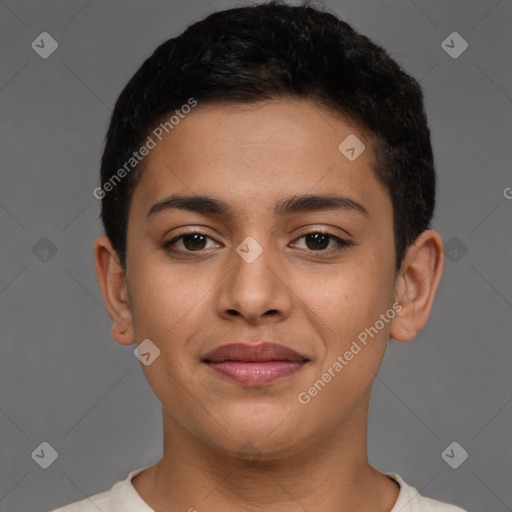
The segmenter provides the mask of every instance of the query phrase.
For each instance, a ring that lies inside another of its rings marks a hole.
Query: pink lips
[[[299,370],[309,360],[293,350],[278,344],[264,342],[254,345],[239,343],[224,345],[217,348],[207,354],[204,359],[210,368],[225,377],[248,386],[256,386],[269,383],[292,374]]]

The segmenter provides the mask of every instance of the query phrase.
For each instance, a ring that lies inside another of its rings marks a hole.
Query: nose
[[[223,281],[217,297],[217,311],[221,317],[231,320],[235,317],[242,319],[248,324],[255,325],[265,322],[278,322],[289,316],[292,309],[292,292],[286,282],[286,273],[281,259],[276,255],[272,255],[270,248],[264,248],[256,259],[244,258],[234,250],[230,261],[231,269]]]

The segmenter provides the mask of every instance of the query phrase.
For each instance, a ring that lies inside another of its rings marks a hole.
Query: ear
[[[97,277],[108,312],[113,322],[112,331],[112,336],[114,340],[123,345],[128,345],[135,342],[130,302],[125,274],[116,252],[107,236],[103,235],[96,240],[94,246],[94,254]]]
[[[426,323],[430,314],[433,302],[441,277],[444,264],[443,240],[437,231],[429,229],[421,233],[413,244],[408,247],[399,272],[395,288],[395,301],[401,304],[402,308],[398,310],[391,323],[390,336],[397,341],[406,342],[414,338]]]

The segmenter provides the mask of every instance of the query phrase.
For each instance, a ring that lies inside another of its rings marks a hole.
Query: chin
[[[302,445],[307,434],[307,422],[299,422],[298,415],[293,413],[293,409],[289,406],[285,407],[269,404],[261,406],[236,404],[232,407],[227,407],[221,411],[217,410],[214,418],[223,418],[221,424],[210,425],[215,429],[210,434],[210,438],[215,446],[230,455],[239,458],[270,460],[297,452],[297,446]]]

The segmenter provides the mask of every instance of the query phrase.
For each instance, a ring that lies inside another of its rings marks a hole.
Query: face
[[[161,354],[142,370],[162,405],[167,427],[186,429],[213,448],[235,454],[251,443],[264,458],[283,455],[331,434],[361,427],[366,412],[370,388],[382,360],[389,335],[396,280],[392,206],[388,192],[375,176],[371,138],[354,124],[318,106],[299,100],[278,100],[253,105],[199,106],[162,139],[146,158],[146,168],[131,200],[127,234],[127,266],[126,281],[130,307],[130,325],[137,343],[149,338]],[[257,345],[261,342],[276,343],[294,351],[299,357],[292,361],[280,352],[266,352],[267,362],[253,362],[206,362],[211,351],[225,344]],[[338,147],[349,136],[356,136],[366,147],[355,160],[360,146]]]

